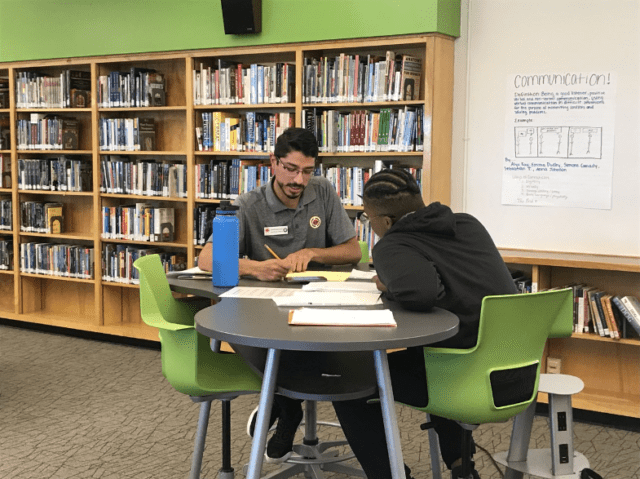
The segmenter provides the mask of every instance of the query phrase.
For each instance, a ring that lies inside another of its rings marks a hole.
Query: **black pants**
[[[366,403],[376,395],[368,398],[346,401],[335,401],[333,405],[345,435],[355,455],[369,479],[390,479],[391,473],[380,402]],[[421,407],[427,406],[428,399],[423,352],[422,348],[411,348],[407,350],[389,354],[389,363],[394,399],[405,404]],[[452,463],[461,457],[461,451],[463,428],[454,421],[432,415],[431,420],[438,435],[442,458],[449,469]],[[472,453],[476,447],[472,444]]]

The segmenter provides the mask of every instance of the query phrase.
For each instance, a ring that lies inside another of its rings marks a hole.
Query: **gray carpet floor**
[[[115,479],[124,478],[188,478],[199,405],[172,389],[162,376],[159,350],[150,349],[0,325],[0,479],[87,478]],[[598,425],[576,422],[574,430],[574,448],[587,456],[592,468],[607,479],[640,479],[640,433]],[[426,434],[418,428],[424,417],[410,408],[397,405],[404,456],[416,479],[432,478]],[[232,401],[232,461],[238,477],[243,477],[242,467],[249,459],[250,442],[245,432],[247,416],[257,403],[257,396],[245,396]],[[220,403],[214,403],[203,464],[203,478],[214,479],[220,466]],[[490,453],[508,450],[511,427],[511,422],[481,426],[474,434],[477,444]],[[497,466],[484,451],[479,451],[475,458],[482,479],[502,478],[504,469]],[[547,418],[536,416],[531,447],[547,448],[549,440]],[[336,420],[330,404],[321,403],[318,408],[320,420]],[[334,438],[336,434],[334,428],[320,428],[320,439]],[[346,476],[332,472],[328,477],[341,478]],[[267,466],[264,471],[273,470],[274,466]]]

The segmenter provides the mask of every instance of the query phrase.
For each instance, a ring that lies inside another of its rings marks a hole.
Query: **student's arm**
[[[251,276],[263,281],[280,281],[289,271],[289,264],[286,259],[279,260],[275,259],[262,261],[258,261],[247,259],[239,259],[239,276]]]
[[[309,262],[312,261],[320,263],[333,265],[346,264],[355,264],[359,262],[361,258],[361,251],[357,239],[354,237],[341,244],[326,248],[305,248],[289,255],[285,259],[290,266],[292,272],[297,272],[306,271]]]
[[[410,310],[425,311],[433,307],[437,299],[445,292],[434,264],[427,258],[410,247],[394,242],[389,242],[384,244],[380,243],[375,250],[374,261],[379,283],[378,288],[382,290],[386,288],[385,296],[400,303],[403,307]]]
[[[198,257],[198,267],[203,270],[208,271],[212,270],[212,242],[207,242]]]

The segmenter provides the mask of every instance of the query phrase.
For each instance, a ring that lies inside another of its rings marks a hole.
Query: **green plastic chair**
[[[570,288],[561,290],[527,294],[488,296],[483,299],[479,327],[478,341],[475,347],[470,349],[436,348],[425,347],[424,352],[429,400],[427,407],[414,409],[460,422],[464,430],[461,479],[471,478],[471,432],[480,424],[505,421],[524,411],[535,399],[537,395],[541,361],[547,337],[570,337],[573,323],[573,296]],[[434,441],[437,447],[437,436],[434,430],[429,430],[434,478],[439,477],[439,452],[434,458]],[[422,429],[431,427],[428,423]]]
[[[370,258],[369,253],[369,247],[367,242],[360,240],[358,241],[360,248],[361,252],[361,256],[360,263],[364,263],[369,262]]]
[[[187,303],[180,302],[173,297],[158,255],[146,255],[133,262],[140,275],[140,302],[142,319],[147,325],[158,328],[161,348],[162,373],[174,389],[182,393],[189,395],[193,401],[201,404],[191,468],[190,479],[199,479],[212,400],[219,399],[222,404],[222,427],[223,431],[222,464],[218,478],[230,479],[234,477],[234,471],[231,466],[230,441],[230,401],[239,395],[259,393],[261,386],[261,378],[251,370],[238,355],[215,353],[211,350],[208,338],[194,330],[194,308]]]

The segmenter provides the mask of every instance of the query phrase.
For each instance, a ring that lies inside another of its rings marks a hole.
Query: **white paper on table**
[[[352,292],[363,292],[375,294],[380,294],[380,292],[377,288],[376,284],[372,282],[360,281],[348,281],[346,282],[324,282],[310,283],[303,286],[302,290],[307,291]]]
[[[289,317],[289,324],[294,325],[323,326],[380,326],[393,327],[397,326],[393,314],[390,310],[355,310],[333,309],[321,309],[304,308],[297,310],[291,310]]]
[[[363,280],[370,280],[377,274],[375,270],[365,271],[359,270],[354,268],[350,274],[348,279]]]
[[[220,297],[245,298],[271,298],[289,296],[293,295],[297,290],[293,289],[283,288],[255,287],[237,286],[221,294]]]
[[[292,296],[286,297],[274,297],[273,299],[277,306],[365,306],[381,304],[380,294],[376,294],[359,292],[317,292],[297,291]]]

